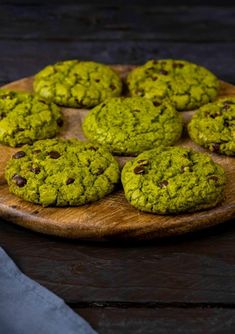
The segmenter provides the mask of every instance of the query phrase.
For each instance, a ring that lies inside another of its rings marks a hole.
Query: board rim
[[[38,213],[46,208],[33,204],[29,204],[35,206],[35,210],[30,213],[22,211],[19,206],[25,201],[18,199],[17,200],[19,204],[8,206],[1,202],[0,203],[0,217],[6,220],[34,231],[42,233],[66,238],[75,239],[106,241],[116,239],[121,240],[126,239],[145,240],[169,237],[180,235],[191,232],[193,232],[223,223],[235,218],[235,203],[232,205],[223,206],[223,203],[213,209],[209,210],[200,211],[196,213],[199,218],[198,222],[192,221],[192,214],[174,215],[169,215],[169,220],[177,218],[175,224],[166,225],[158,228],[153,228],[154,221],[146,226],[137,226],[134,222],[131,229],[129,225],[126,231],[123,226],[119,231],[118,226],[114,232],[112,229],[96,228],[89,223],[84,222],[84,226],[77,225],[72,221],[63,225],[51,221],[42,216],[38,217]],[[32,81],[34,77],[25,77],[3,86],[0,88],[10,88],[26,82]],[[223,85],[235,95],[235,86],[222,82]],[[130,69],[135,66],[130,65],[114,65],[113,67],[117,69],[120,67]],[[151,213],[143,213],[154,217],[159,216]],[[65,208],[57,208],[53,210],[62,210]],[[93,203],[85,206],[88,207],[94,205]],[[224,214],[224,210],[226,210],[226,215]],[[132,210],[134,209],[128,204]],[[107,197],[112,196],[112,194],[107,196]],[[213,216],[213,221],[210,216]],[[221,95],[223,96],[223,90]]]

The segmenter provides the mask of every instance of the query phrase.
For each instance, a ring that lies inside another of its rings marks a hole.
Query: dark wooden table
[[[59,295],[77,312],[90,322],[92,326],[102,334],[129,333],[221,333],[235,333],[235,227],[232,221],[212,229],[178,238],[146,243],[96,243],[65,240],[37,234],[0,220],[0,243],[21,269],[26,274]],[[138,1],[104,1],[99,3],[84,1],[22,1],[2,1],[0,3],[0,83],[3,84],[35,73],[45,65],[63,59],[79,58],[86,60],[91,59],[107,63],[137,64],[145,62],[148,58],[162,58],[166,57],[183,58],[205,65],[224,80],[235,83],[235,9],[231,1],[213,1],[213,6],[206,5],[204,1],[192,1],[192,6],[188,5],[189,1],[181,1],[176,8],[174,2],[165,0],[156,2]]]

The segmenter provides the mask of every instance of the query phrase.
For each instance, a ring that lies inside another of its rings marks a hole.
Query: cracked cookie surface
[[[65,140],[61,139],[49,139],[36,142],[31,146],[27,145],[13,155],[11,160],[8,163],[5,172],[5,176],[8,183],[10,192],[27,201],[46,206],[77,206],[99,200],[112,191],[119,180],[119,165],[113,156],[106,150],[98,145],[82,142],[76,139]]]
[[[217,164],[206,154],[197,152],[190,149],[179,147],[170,147],[162,149],[155,149],[141,153],[138,157],[126,163],[123,169],[121,178],[127,200],[135,207],[143,211],[161,214],[175,214],[183,212],[191,212],[209,208],[216,206],[223,198],[223,192],[225,184],[225,174],[223,168]]]
[[[206,103],[213,101],[217,96],[219,88],[219,82],[215,75],[205,68],[187,61],[179,60],[166,59],[164,60],[151,60],[142,66],[136,68],[128,75],[127,82],[131,96],[140,96],[145,97],[157,103],[161,103],[165,98],[169,98],[175,106],[177,110],[188,110],[195,109]]]
[[[63,120],[61,110],[55,103],[47,103],[36,96],[28,93],[5,90],[0,90],[0,142],[13,147],[32,143],[37,140],[41,139],[54,137],[58,133],[60,128],[63,124]]]
[[[122,86],[121,80],[118,74],[106,65],[90,61],[85,61],[72,60],[68,61],[57,62],[56,64],[47,66],[35,75],[34,86],[35,92],[45,99],[60,105],[70,107],[89,108],[99,104],[108,97],[118,96],[121,94]]]
[[[170,145],[176,142],[181,136],[183,125],[182,117],[175,109],[172,104],[165,102],[155,107],[153,102],[147,99],[139,97],[127,98],[112,98],[107,100],[103,103],[90,110],[82,125],[85,136],[93,142],[104,145],[113,153],[121,155],[130,155],[137,154],[145,150],[162,145]]]
[[[235,97],[227,97],[203,106],[197,111],[196,111],[188,125],[188,131],[190,136],[193,141],[202,146],[208,149],[213,152],[226,155],[231,156],[235,155]]]

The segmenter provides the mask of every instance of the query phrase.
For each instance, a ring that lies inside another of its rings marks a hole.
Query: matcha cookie
[[[191,212],[216,206],[222,200],[225,183],[225,174],[223,168],[214,162],[208,155],[194,151],[190,149],[179,147],[170,147],[162,149],[160,148],[144,152],[134,159],[126,163],[122,172],[122,182],[127,200],[135,207],[143,211],[161,214],[175,214],[183,212]]]
[[[65,140],[61,139],[49,139],[36,142],[31,146],[26,146],[12,156],[6,167],[5,176],[8,183],[10,192],[28,201],[45,206],[77,206],[98,200],[113,191],[116,184],[119,180],[119,166],[117,162],[108,151],[101,147],[88,143],[81,142],[76,139]]]
[[[193,116],[188,126],[189,135],[193,141],[202,146],[214,152],[226,155],[235,155],[235,97],[227,97],[201,107]]]
[[[181,116],[170,103],[166,101],[156,107],[151,100],[139,97],[127,98],[112,98],[107,100],[103,103],[90,110],[83,123],[83,130],[86,137],[93,142],[105,145],[111,151],[116,154],[125,155],[130,155],[137,154],[145,150],[162,145],[170,145],[176,142],[181,136],[183,125]]]
[[[144,65],[136,68],[128,75],[127,82],[131,96],[140,96],[145,97],[157,103],[161,103],[166,98],[170,98],[177,110],[187,110],[194,109],[215,99],[218,93],[219,87],[219,81],[211,72],[203,67],[197,65],[186,61],[166,59],[167,60],[150,60]]]
[[[47,103],[36,96],[28,93],[10,91],[6,90],[0,90],[0,142],[13,147],[31,143],[39,139],[50,138],[56,135],[63,123],[62,114],[60,108],[53,103]]]
[[[63,106],[83,108],[90,108],[100,103],[108,97],[118,96],[121,94],[122,86],[121,80],[116,72],[115,73],[112,69],[105,65],[93,62],[81,62],[77,60],[73,60],[69,61],[64,61],[48,66],[35,75],[34,88],[35,92],[45,99],[56,103]]]

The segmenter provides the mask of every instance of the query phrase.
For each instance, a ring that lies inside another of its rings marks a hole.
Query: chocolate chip
[[[40,100],[38,101],[44,104],[45,104],[47,103],[43,100]]]
[[[142,165],[138,166],[137,165],[134,169],[134,173],[137,174],[143,174],[145,171],[144,166]]]
[[[228,121],[224,121],[224,125],[225,127],[229,127],[229,122]]]
[[[219,143],[216,143],[212,144],[212,151],[216,153],[219,153],[220,151],[220,144]]]
[[[153,103],[154,107],[155,105],[156,107],[161,105],[161,103],[154,101]]]
[[[152,60],[153,65],[154,64],[157,64],[159,62],[156,60]]]
[[[61,155],[59,152],[55,151],[51,151],[47,154],[51,157],[50,158],[54,159],[58,159]]]
[[[169,72],[163,69],[162,68],[159,72],[160,74],[167,75],[168,73]]]
[[[100,175],[104,173],[104,169],[103,168],[99,168],[97,172],[96,171],[96,175]]]
[[[168,181],[164,180],[165,181],[159,182],[159,187],[162,188],[167,186],[168,185]]]
[[[132,112],[139,112],[141,111],[137,109],[133,109]]]
[[[149,161],[147,160],[138,160],[137,162],[142,166],[147,166],[149,163]]]
[[[98,79],[95,79],[95,82],[100,82],[100,79],[96,78]]]
[[[62,127],[64,123],[63,120],[64,119],[59,118],[57,121],[57,125],[60,127]]]
[[[39,167],[30,167],[30,171],[31,171],[36,174],[39,174],[41,170],[40,169]]]
[[[216,183],[218,181],[218,177],[216,176],[212,176],[214,175],[210,176],[209,175],[208,180],[214,180]]]
[[[96,150],[98,149],[93,146],[92,146],[88,148],[90,149],[88,150],[94,151],[98,151]]]
[[[153,76],[150,78],[154,81],[156,81],[158,78],[159,77]]]
[[[20,128],[19,126],[18,131],[24,131],[25,129],[21,127]]]
[[[25,156],[26,155],[24,151],[20,151],[16,152],[13,156],[14,159],[19,159]]]
[[[74,183],[75,179],[73,178],[68,178],[66,182],[66,186],[67,185]]]
[[[110,85],[111,90],[115,90],[116,88],[117,87],[113,84]]]
[[[147,68],[148,69],[144,72],[148,71],[147,72],[155,70],[155,68],[154,67],[151,67]]]
[[[7,116],[6,115],[5,113],[1,113],[0,115],[0,119],[2,119]]]
[[[184,64],[180,63],[173,63],[173,68],[178,68],[176,67],[180,68],[184,67]]]
[[[34,154],[38,154],[42,151],[38,149],[31,152]]]
[[[22,176],[15,174],[17,175],[14,175],[12,179],[15,181],[17,186],[20,187],[24,187],[26,185],[27,181],[24,177],[20,177]]]
[[[223,110],[227,110],[230,109],[230,105],[226,102],[225,101],[223,108]]]
[[[218,112],[214,114],[209,114],[210,117],[214,119],[215,118],[222,115],[220,114],[222,113]]]

